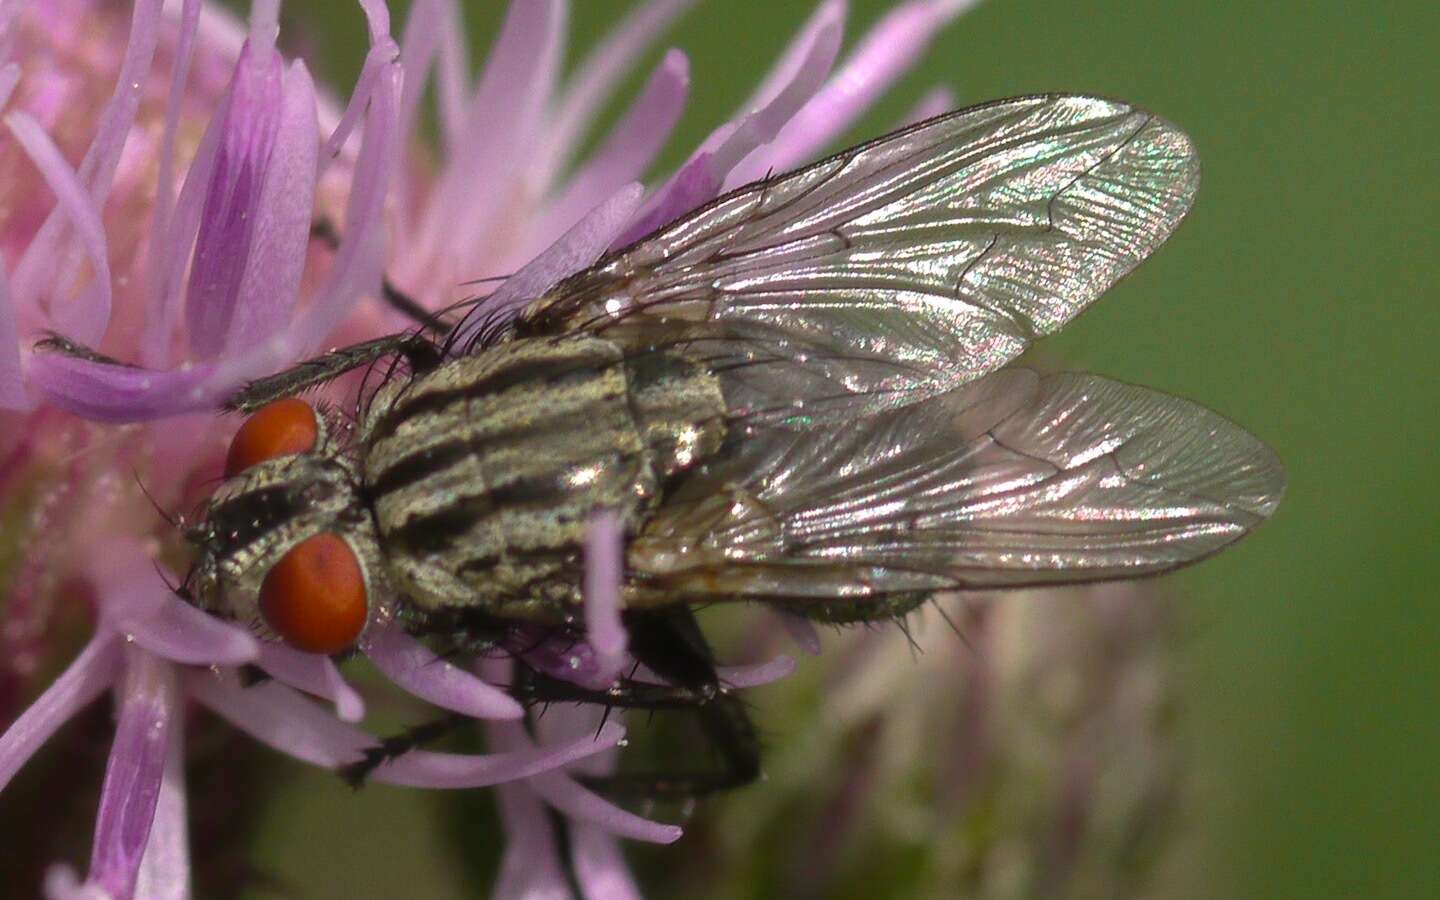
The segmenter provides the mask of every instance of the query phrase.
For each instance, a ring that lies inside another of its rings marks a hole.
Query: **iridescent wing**
[[[630,547],[630,565],[644,583],[669,596],[850,599],[897,591],[1013,587],[1114,579],[1162,572],[1213,554],[1260,524],[1276,508],[1284,489],[1284,471],[1273,451],[1231,422],[1189,401],[1091,375],[1064,374],[1041,378],[1027,370],[1004,370],[943,395],[857,421],[822,440],[786,427],[754,427],[680,485]]]
[[[514,327],[521,335],[597,331],[636,348],[684,343],[720,371],[731,406],[763,415],[779,409],[794,426],[810,419],[833,420],[912,403],[962,385],[1009,362],[1033,340],[1057,330],[1165,240],[1188,210],[1198,182],[1198,162],[1187,136],[1157,117],[1116,101],[1048,94],[997,102],[942,116],[856,147],[803,169],[741,188],[566,280],[523,312]]]

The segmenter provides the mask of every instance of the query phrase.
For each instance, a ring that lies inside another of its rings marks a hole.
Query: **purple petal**
[[[4,118],[6,124],[56,196],[59,206],[76,230],[93,270],[93,281],[80,298],[64,301],[50,294],[50,309],[54,326],[85,344],[96,344],[104,334],[109,322],[111,303],[110,275],[106,237],[98,209],[82,183],[43,128],[27,114],[15,111]],[[30,255],[28,250],[17,272],[17,280],[25,270],[25,264]],[[64,283],[58,281],[48,286],[52,290]]]
[[[782,69],[792,69],[791,77],[775,87],[773,99],[733,123],[723,125],[711,134],[691,158],[647,203],[634,224],[627,230],[619,243],[629,243],[718,196],[732,169],[757,147],[772,140],[785,124],[810,98],[825,79],[839,50],[844,4],[832,2],[825,4],[806,26],[782,59]]]
[[[947,23],[978,0],[939,2],[932,0],[915,0],[891,11],[867,35],[827,84],[788,122],[775,140],[751,154],[730,176],[726,185],[737,186],[764,176],[768,170],[786,171],[810,159],[854,122],[898,78],[918,63],[931,39]]]
[[[603,511],[593,517],[588,526],[584,549],[585,569],[583,589],[587,642],[594,648],[601,671],[611,682],[627,660],[628,633],[621,621],[620,596],[623,577],[624,534],[620,517],[612,511]]]
[[[296,62],[284,73],[276,136],[253,215],[251,242],[238,290],[234,319],[226,346],[232,352],[279,330],[288,320],[297,299],[314,212],[319,137],[313,84],[304,63]]]
[[[171,340],[183,310],[185,278],[196,237],[223,133],[222,123],[227,120],[232,97],[228,91],[220,100],[213,118],[202,135],[184,179],[173,212],[166,220],[167,232],[156,232],[151,271],[155,278],[156,289],[161,291],[160,302],[151,304],[142,346],[142,358],[147,364],[156,366],[168,363],[171,357]]]
[[[544,674],[593,690],[606,690],[614,684],[615,672],[611,665],[602,665],[593,647],[586,641],[567,635],[554,633],[552,629],[522,627],[513,630],[505,644],[507,650],[521,658],[530,667]]]
[[[259,201],[278,130],[281,110],[283,67],[280,55],[271,48],[261,48],[246,42],[229,89],[229,101],[224,118],[216,124],[221,134],[215,164],[210,176],[191,268],[186,306],[191,349],[202,358],[212,358],[222,351],[229,333],[254,232]]]
[[[141,542],[132,538],[113,538],[96,547],[90,570],[91,579],[101,599],[99,606],[102,621],[152,652],[178,663],[202,665],[235,665],[250,661],[258,652],[257,642],[248,632],[215,619],[180,600],[157,570],[149,553]]]
[[[261,642],[256,664],[283,684],[329,701],[335,705],[337,717],[344,722],[357,722],[365,717],[365,705],[363,699],[343,678],[330,658],[318,654],[306,653],[277,643]]]
[[[550,96],[562,52],[566,8],[560,0],[533,0],[511,4],[487,60],[457,140],[445,147],[447,163],[431,195],[433,199],[420,225],[414,249],[419,259],[430,259],[444,251],[453,258],[466,259],[474,256],[478,245],[489,239],[490,227],[506,213],[506,206],[517,188],[516,179],[532,157],[525,145],[535,140],[543,112]]]
[[[177,33],[172,75],[166,102],[165,124],[159,149],[155,199],[151,233],[155,243],[165,246],[165,250],[152,246],[148,261],[151,290],[159,293],[161,301],[148,304],[145,332],[142,339],[140,361],[146,365],[162,365],[168,362],[169,339],[173,331],[174,320],[165,318],[164,287],[168,278],[169,229],[175,201],[174,177],[175,149],[201,8],[200,0],[184,0]],[[214,157],[212,145],[207,169]]]
[[[406,75],[401,104],[400,121],[403,134],[413,134],[419,105],[427,84],[429,70],[439,50],[438,71],[436,77],[439,115],[443,146],[448,146],[458,133],[462,118],[468,63],[459,11],[453,0],[419,0],[411,5],[400,46],[400,64]]]
[[[953,90],[946,86],[936,86],[928,91],[897,123],[896,128],[901,128],[927,120],[957,108],[957,103]]]
[[[97,363],[51,352],[32,355],[29,373],[31,382],[57,406],[82,417],[103,422],[127,422],[146,421],[191,412],[215,409],[223,398],[246,380],[246,370],[227,372],[225,381],[219,378],[220,369],[211,363],[169,371],[162,371]]]
[[[798,74],[807,63],[807,58],[814,34],[829,23],[836,23],[843,33],[848,13],[847,4],[842,0],[826,0],[818,5],[776,62],[772,66],[753,93],[739,108],[739,115],[771,103]]]
[[[378,71],[365,118],[366,125],[353,172],[340,244],[327,283],[290,328],[221,362],[204,388],[218,394],[260,372],[277,370],[320,344],[361,297],[379,294],[385,255],[384,215],[390,182],[399,163],[399,134],[397,124],[401,71],[393,63]]]
[[[15,311],[12,303],[8,277],[5,273],[3,261],[0,261],[0,408],[12,410],[27,410],[32,404],[24,388]]]
[[[24,389],[15,312],[11,297],[10,285],[3,261],[0,261],[0,409],[25,410],[31,408],[32,404]],[[0,110],[4,109],[21,74],[20,67],[13,62],[0,67]]]
[[[550,805],[574,819],[590,823],[613,835],[653,843],[667,844],[675,842],[683,835],[683,830],[677,826],[655,822],[630,813],[593,793],[562,773],[550,772],[531,777],[527,782],[536,793]]]
[[[273,49],[279,30],[278,18],[279,10],[279,0],[252,0],[251,4],[249,41],[255,45]]]
[[[97,118],[95,136],[78,168],[78,181],[86,186],[90,206],[102,208],[134,121],[161,27],[162,0],[139,0],[135,3],[125,53],[111,98]],[[64,217],[74,214],[59,208],[46,219],[26,251],[15,271],[15,299],[19,309],[32,310],[37,297],[50,285],[69,283],[79,261],[73,247],[61,247]],[[108,282],[105,278],[106,314],[103,321],[94,315],[97,298],[87,297],[73,312],[54,323],[84,343],[96,343],[108,322]],[[82,240],[94,266],[92,243],[82,234]]]
[[[561,868],[554,834],[543,805],[525,785],[507,784],[498,787],[500,816],[506,836],[505,847],[492,896],[493,900],[574,900],[565,874]]]
[[[586,216],[555,243],[508,279],[467,317],[456,330],[456,346],[462,346],[488,316],[503,312],[512,314],[531,299],[539,296],[563,278],[592,264],[601,256],[636,210],[643,192],[640,185],[630,183]]]
[[[642,895],[630,871],[618,842],[613,835],[598,827],[578,822],[571,830],[571,854],[575,874],[586,900],[641,900]]]
[[[61,725],[89,703],[114,682],[121,660],[121,643],[113,633],[103,630],[93,638],[84,650],[58,678],[20,715],[0,737],[0,790],[4,787],[18,770]]]
[[[575,819],[592,823],[611,834],[654,843],[674,843],[683,833],[680,827],[653,822],[635,815],[605,800],[558,771],[529,777],[527,784],[547,803]],[[487,733],[493,746],[502,751],[533,750],[533,745],[521,724],[496,722],[487,724]]]
[[[88,881],[104,888],[117,898],[131,898],[156,809],[170,743],[169,732],[172,717],[178,707],[174,672],[169,664],[136,647],[126,647],[126,675],[119,689],[119,718],[104,781],[94,837]]]
[[[57,864],[48,868],[45,875],[43,889],[46,900],[115,900],[108,892],[98,886],[82,883],[72,866]]]
[[[481,719],[518,719],[524,717],[524,709],[517,701],[498,688],[438,657],[421,643],[406,635],[398,625],[389,623],[372,630],[369,644],[364,649],[365,654],[387,677],[412,694],[444,708]]]
[[[526,747],[507,752],[485,755],[466,755],[415,750],[382,765],[371,776],[375,781],[404,786],[436,788],[468,788],[488,786],[541,775],[613,748],[623,739],[626,730],[616,723],[607,723],[597,731],[562,744],[546,747]]]
[[[9,99],[21,76],[21,68],[17,63],[11,62],[0,66],[0,111],[8,104]]]
[[[809,656],[817,656],[821,651],[821,643],[819,635],[812,621],[801,616],[781,610],[775,609],[774,614],[797,647]]]
[[[536,228],[534,240],[548,242],[623,185],[639,178],[664,144],[684,107],[689,85],[689,65],[684,53],[671,49],[654,72],[642,93],[597,149],[569,180],[546,210],[543,224]]]
[[[694,0],[650,0],[637,6],[582,61],[567,80],[562,94],[555,105],[556,112],[548,129],[544,150],[549,156],[545,171],[551,173],[563,168],[568,164],[586,130],[597,114],[602,110],[624,76],[632,68],[646,48],[680,15],[693,5]],[[543,182],[550,181],[548,173]]]
[[[774,682],[790,675],[796,668],[796,661],[789,656],[781,654],[766,662],[749,665],[727,666],[717,667],[716,672],[721,682],[733,689],[743,689],[755,687]]]
[[[376,737],[336,720],[302,696],[273,681],[243,689],[231,677],[221,679],[207,673],[195,672],[188,675],[187,686],[198,700],[262,742],[282,752],[318,766],[333,768],[360,760],[364,750],[380,744]],[[518,747],[514,752],[485,755],[448,754],[416,750],[381,766],[372,776],[373,780],[397,784],[440,788],[482,786],[528,776],[607,750],[623,738],[623,729],[616,727],[557,748]]]
[[[184,778],[183,717],[170,725],[170,738],[158,800],[148,842],[143,854],[136,884],[135,895],[146,900],[190,900],[190,869],[187,804]]]
[[[186,673],[186,689],[201,703],[256,739],[281,752],[317,766],[332,768],[361,760],[363,750],[380,743],[374,736],[336,720],[323,709],[287,687],[275,682],[267,682],[249,687],[241,687],[231,672],[223,675],[198,670]]]

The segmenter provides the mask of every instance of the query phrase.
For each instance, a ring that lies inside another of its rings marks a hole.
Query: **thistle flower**
[[[467,281],[514,272],[482,301],[489,315],[502,315],[606,251],[771,169],[787,169],[815,155],[906,69],[933,34],[968,3],[917,0],[897,6],[838,66],[844,3],[823,2],[733,121],[718,127],[674,174],[646,193],[638,184],[680,114],[689,80],[685,55],[672,49],[592,155],[577,161],[580,140],[635,59],[687,5],[683,0],[645,1],[560,84],[565,8],[560,0],[513,4],[477,81],[471,85],[454,1],[418,0],[398,44],[383,0],[361,0],[370,49],[344,108],[328,107],[303,64],[277,51],[278,0],[255,0],[247,30],[198,0],[137,0],[128,16],[111,4],[71,0],[9,11],[0,22],[0,109],[5,109],[4,264],[0,277],[0,405],[8,419],[0,475],[13,554],[3,634],[11,705],[39,675],[63,611],[78,604],[93,610],[94,632],[81,654],[17,717],[0,739],[0,787],[68,718],[107,691],[114,695],[117,720],[86,878],[58,866],[45,881],[50,896],[189,896],[181,711],[198,703],[285,754],[331,769],[359,760],[377,738],[354,726],[365,705],[327,657],[295,652],[204,614],[178,599],[166,580],[185,564],[174,532],[150,508],[183,508],[214,478],[231,424],[209,412],[237,386],[338,341],[396,330],[394,314],[374,304],[384,275],[434,310],[468,295]],[[569,891],[542,804],[577,823],[570,864],[588,897],[635,895],[614,836],[673,842],[679,829],[642,820],[587,791],[558,769],[620,745],[623,728],[553,716],[538,746],[519,724],[525,712],[501,690],[510,663],[489,659],[474,673],[438,660],[379,608],[360,649],[391,681],[431,704],[488,722],[495,754],[478,756],[416,751],[378,767],[374,779],[437,788],[500,783],[510,843],[499,896],[565,896]],[[529,664],[604,685],[629,661],[617,615],[618,531],[603,519],[594,524],[586,602],[587,642],[528,648]],[[431,174],[411,157],[420,101],[433,72],[438,97],[439,165]],[[32,352],[34,339],[53,331],[122,361]],[[721,673],[733,685],[755,684],[786,672],[783,659]],[[317,221],[339,224],[336,247],[308,238]],[[259,667],[270,680],[244,688],[240,666]],[[303,695],[331,701],[329,713]]]
[[[1175,632],[1164,593],[1154,582],[1131,582],[1005,594],[943,597],[910,615],[904,642],[888,627],[837,631],[822,657],[770,692],[771,719],[788,723],[768,760],[766,789],[733,798],[680,848],[687,884],[706,884],[711,872],[772,885],[786,897],[889,896],[1001,898],[1051,896],[1169,896],[1177,861],[1189,854],[1181,808],[1193,784],[1176,727]],[[792,719],[775,711],[804,710]]]

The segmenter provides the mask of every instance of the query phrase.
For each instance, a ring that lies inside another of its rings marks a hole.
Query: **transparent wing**
[[[1004,365],[1035,339],[1058,329],[1165,240],[1187,211],[1198,183],[1198,161],[1186,136],[1165,121],[1123,103],[1076,96],[1032,96],[951,113],[854,148],[801,170],[747,186],[702,208],[560,284],[523,313],[515,328],[526,334],[602,330],[636,346],[684,340],[710,355],[726,380],[727,397],[739,408],[806,407],[804,414],[828,420],[903,405],[953,388]]]
[[[1027,370],[1005,370],[944,395],[856,422],[823,441],[787,427],[757,428],[679,487],[631,547],[631,565],[664,589],[684,595],[782,596],[842,599],[893,591],[1033,585],[1115,579],[1161,572],[1208,556],[1252,530],[1274,510],[1284,490],[1284,471],[1272,450],[1221,416],[1185,400],[1091,375],[1063,374],[1042,379]]]

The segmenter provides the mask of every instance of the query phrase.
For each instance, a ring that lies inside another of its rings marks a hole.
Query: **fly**
[[[598,693],[532,671],[518,688],[526,699],[701,707],[732,766],[728,781],[668,780],[687,789],[741,782],[758,772],[753,730],[723,689],[689,609],[696,604],[748,599],[832,623],[894,618],[939,591],[1057,585],[1158,574],[1211,555],[1258,526],[1279,504],[1285,475],[1272,450],[1219,415],[1186,400],[1087,374],[1042,375],[1007,365],[1034,340],[1059,329],[1165,240],[1189,210],[1200,165],[1188,137],[1164,120],[1118,101],[1045,94],[1001,101],[943,115],[718,198],[561,282],[505,321],[474,311],[446,334],[403,333],[340,349],[245,386],[227,405],[250,414],[232,444],[227,475],[196,530],[195,600],[207,610],[261,624],[274,636],[308,652],[338,653],[356,644],[380,599],[393,597],[421,631],[515,625],[577,629],[586,525],[601,510],[619,517],[624,536],[623,602],[632,653],[670,685],[628,682]],[[350,440],[297,395],[338,375],[392,357],[406,367],[369,396]]]

